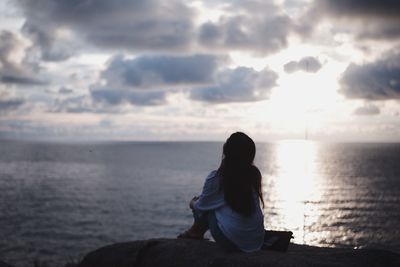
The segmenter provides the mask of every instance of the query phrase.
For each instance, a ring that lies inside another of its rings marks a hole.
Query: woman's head
[[[255,144],[251,138],[242,132],[236,132],[229,137],[223,147],[223,158],[219,170],[218,170],[221,181],[221,187],[224,192],[224,196],[227,203],[232,209],[241,214],[246,215],[250,215],[255,209],[254,193],[258,195],[259,198],[263,203],[261,187],[261,174],[256,166],[253,165],[256,152]]]
[[[229,137],[223,147],[223,151],[224,159],[230,161],[237,163],[235,164],[247,165],[251,165],[253,162],[256,153],[256,149],[255,144],[251,138],[244,133],[240,132],[235,132]]]

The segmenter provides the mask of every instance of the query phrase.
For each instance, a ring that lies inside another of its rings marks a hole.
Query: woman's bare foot
[[[195,239],[202,240],[204,239],[204,236],[200,234],[192,232],[190,229],[178,235],[178,238]]]
[[[195,221],[191,227],[186,231],[179,235],[178,234],[178,238],[201,239],[199,240],[204,239],[204,235],[207,230],[208,230],[208,226]]]

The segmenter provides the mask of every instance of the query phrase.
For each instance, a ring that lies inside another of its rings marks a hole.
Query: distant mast
[[[305,119],[305,131],[304,133],[306,142],[308,139],[308,126],[307,113],[306,104],[305,106],[305,111],[304,109]],[[308,75],[309,67],[309,63],[307,59],[306,61],[306,72]]]
[[[306,213],[307,201],[304,201],[304,205],[303,220],[303,244],[305,244],[306,236],[306,228],[307,230],[306,223]],[[306,143],[308,140],[308,125],[306,104],[305,102],[304,108],[305,122],[304,136]],[[308,75],[309,66],[309,63],[307,59],[306,62],[306,71]],[[305,167],[307,172],[308,170],[308,162],[306,162],[306,166]]]

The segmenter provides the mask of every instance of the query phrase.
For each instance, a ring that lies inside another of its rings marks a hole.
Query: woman
[[[190,206],[194,215],[194,222],[191,228],[177,237],[182,238],[188,238],[203,239],[204,233],[209,229],[213,237],[217,243],[227,250],[232,251],[239,251],[250,252],[259,250],[263,244],[264,236],[263,214],[260,206],[260,202],[264,205],[262,196],[261,183],[261,174],[257,167],[253,165],[256,149],[255,145],[252,139],[245,134],[240,132],[236,132],[229,137],[223,147],[223,156],[221,164],[217,171],[212,171],[206,179],[201,195],[192,199]]]

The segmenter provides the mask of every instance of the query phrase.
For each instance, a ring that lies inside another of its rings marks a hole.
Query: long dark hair
[[[255,144],[251,138],[242,132],[236,132],[229,137],[223,147],[223,158],[218,171],[221,183],[221,188],[224,193],[225,200],[232,209],[240,214],[247,216],[251,215],[256,210],[253,194],[256,193],[264,206],[261,185],[262,176],[258,168],[252,164],[256,153],[256,149]]]

